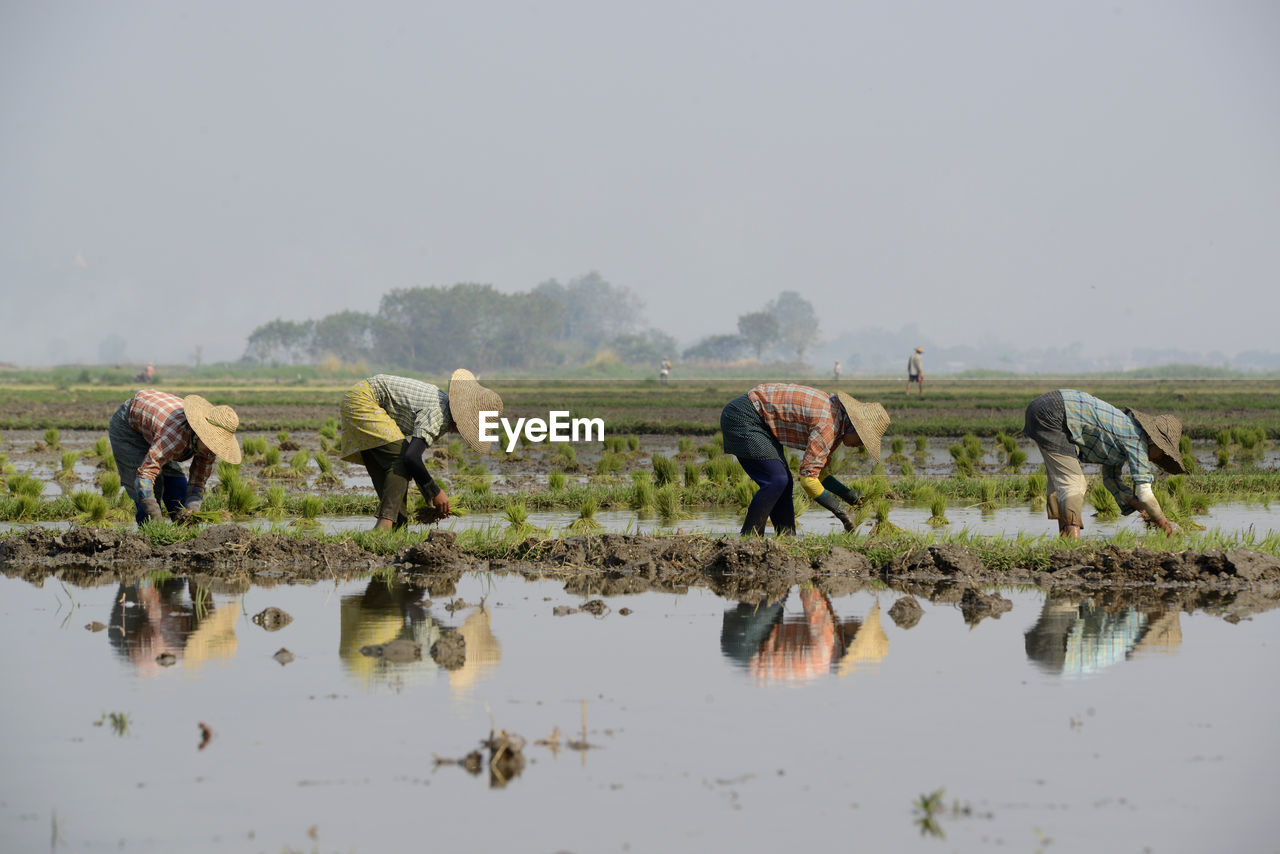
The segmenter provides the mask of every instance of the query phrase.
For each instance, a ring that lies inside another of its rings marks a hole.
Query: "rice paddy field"
[[[621,382],[493,380],[510,417],[545,417],[555,409],[605,421],[604,441],[519,444],[482,458],[451,435],[430,450],[428,463],[459,515],[392,534],[370,532],[376,500],[363,468],[338,459],[337,406],[347,384],[164,386],[237,407],[245,462],[218,468],[198,526],[135,525],[106,442],[106,423],[132,387],[0,385],[0,665],[10,699],[0,709],[0,850],[378,852],[409,836],[464,850],[693,851],[854,844],[892,851],[1274,851],[1280,829],[1269,799],[1280,754],[1274,673],[1280,637],[1280,391],[1272,381],[931,380],[924,396],[904,396],[901,381],[843,381],[839,389],[886,406],[893,418],[880,461],[843,451],[832,471],[865,495],[852,533],[802,497],[798,538],[737,538],[754,487],[719,443],[719,409],[754,381]],[[1170,538],[1117,511],[1092,470],[1084,539],[1067,544],[1044,514],[1045,479],[1036,446],[1019,434],[1026,402],[1057,387],[1083,388],[1119,406],[1180,415],[1187,475],[1160,478],[1156,493],[1179,532]]]

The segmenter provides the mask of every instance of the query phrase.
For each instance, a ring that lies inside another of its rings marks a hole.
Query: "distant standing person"
[[[109,423],[108,437],[122,485],[136,506],[136,521],[140,525],[147,519],[163,519],[162,506],[176,520],[183,512],[194,513],[200,509],[206,483],[218,458],[239,465],[243,456],[235,435],[239,417],[230,406],[213,404],[196,394],[182,398],[154,389],[142,389],[117,409]],[[177,463],[191,459],[189,480]]]
[[[1153,416],[1130,409],[1122,410],[1090,394],[1067,388],[1039,395],[1025,410],[1024,434],[1033,439],[1043,453],[1048,478],[1047,517],[1058,521],[1061,536],[1078,538],[1083,527],[1083,504],[1087,483],[1080,462],[1100,464],[1105,488],[1111,493],[1125,516],[1137,510],[1144,520],[1170,534],[1174,532],[1152,491],[1155,464],[1172,474],[1185,473],[1179,447],[1183,424],[1171,413]],[[1128,463],[1133,489],[1129,489],[1120,480],[1122,467]]]
[[[154,364],[148,363],[142,371],[135,376],[135,381],[149,383],[154,382],[156,372],[155,371]]]
[[[919,394],[923,393],[924,374],[923,369],[923,348],[917,346],[909,358],[908,365],[908,379],[907,394],[909,395],[912,383],[918,384]]]
[[[664,357],[660,367],[660,381],[664,383],[668,382],[672,368],[672,364],[668,358]]]
[[[446,432],[458,432],[473,450],[486,454],[490,445],[479,440],[479,412],[484,411],[501,414],[504,404],[497,393],[480,385],[471,371],[460,369],[452,373],[447,392],[430,383],[403,377],[382,374],[360,381],[348,390],[341,406],[342,460],[364,464],[380,500],[375,529],[401,528],[408,523],[407,496],[410,476],[441,518],[450,515],[449,497],[424,466],[423,453]]]
[[[749,505],[741,534],[764,534],[766,520],[772,521],[776,534],[795,533],[795,513],[792,495],[793,479],[785,458],[784,446],[805,451],[799,466],[800,483],[808,496],[838,518],[847,532],[855,526],[840,505],[840,499],[854,507],[862,503],[862,495],[831,476],[818,480],[837,443],[850,447],[864,446],[873,460],[880,458],[880,441],[891,419],[882,404],[862,403],[842,391],[831,395],[818,389],[799,385],[775,383],[759,385],[729,402],[722,411],[721,422],[725,452],[736,456],[746,473],[760,487]]]
[[[834,361],[833,372],[833,381],[837,383],[839,382],[841,375],[841,364],[838,359]]]

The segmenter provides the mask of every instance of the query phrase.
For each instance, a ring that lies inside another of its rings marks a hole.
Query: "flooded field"
[[[1125,602],[1124,593],[1076,596],[1026,587],[995,590],[996,607],[977,613],[936,589],[935,601],[878,585],[826,591],[798,584],[777,601],[741,603],[702,589],[592,598],[567,592],[565,583],[470,571],[449,582],[362,577],[270,586],[222,584],[124,569],[90,584],[0,578],[0,652],[9,696],[0,712],[0,849],[8,851],[387,851],[407,837],[457,850],[600,851],[762,850],[832,844],[891,851],[1273,851],[1278,828],[1271,800],[1280,748],[1275,722],[1280,613],[1267,607],[1240,615],[1216,601]]]

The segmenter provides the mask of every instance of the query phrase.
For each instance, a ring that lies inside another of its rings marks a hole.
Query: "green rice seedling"
[[[47,428],[44,433],[44,443],[49,450],[60,450],[61,448],[59,431],[55,428]]]
[[[949,447],[949,451],[955,463],[958,474],[968,477],[974,474],[973,465],[968,455],[966,448],[961,444],[954,444]]]
[[[1090,483],[1086,493],[1086,498],[1095,508],[1097,517],[1103,519],[1113,519],[1120,515],[1120,509],[1114,498],[1099,479]]]
[[[1215,438],[1218,448],[1226,448],[1233,444],[1233,435],[1231,429],[1224,429],[1217,433]]]
[[[569,443],[562,443],[557,445],[553,455],[554,459],[559,460],[563,468],[568,469],[573,466],[577,466],[576,452],[573,445]]]
[[[332,441],[337,439],[338,431],[338,421],[334,418],[329,416],[319,429],[319,435]]]
[[[691,488],[696,488],[701,480],[701,471],[698,465],[691,463],[686,463],[683,470],[683,482],[686,487]]]
[[[290,433],[287,431],[279,431],[276,435],[277,441],[282,445],[290,441]]]
[[[253,514],[258,508],[260,504],[260,499],[251,483],[241,480],[238,476],[230,480],[222,480],[225,489],[226,503],[226,510],[234,516],[247,516]]]
[[[39,497],[26,494],[16,494],[4,502],[3,518],[10,521],[23,521],[35,519],[39,515],[42,501]]]
[[[259,436],[245,439],[242,445],[243,455],[250,457],[258,457],[266,454],[269,448],[268,440],[264,437]]]
[[[102,474],[98,481],[98,483],[101,495],[112,501],[119,495],[122,487],[121,480],[118,473],[113,471],[109,471]]]
[[[652,474],[649,470],[642,469],[631,472],[633,487],[629,503],[633,510],[646,510],[654,506],[656,498],[656,492]]]
[[[800,462],[800,458],[797,454],[787,451],[786,454],[786,462],[789,470],[794,473],[798,472]]]
[[[330,459],[323,453],[314,456],[314,460],[320,473],[316,479],[316,485],[335,486],[340,486],[342,482],[333,470],[333,465]]]
[[[267,489],[266,496],[266,506],[264,510],[266,515],[276,517],[283,516],[285,512],[286,491],[284,487],[279,485],[273,485]]]
[[[90,450],[87,454],[100,459],[110,452],[110,445],[108,437],[99,437],[95,441]]]
[[[560,492],[564,490],[566,485],[566,476],[563,472],[557,471],[552,471],[548,477],[548,487],[553,492]]]
[[[40,479],[24,473],[11,476],[6,480],[10,493],[21,496],[26,496],[38,498],[44,494],[44,484]]]
[[[76,480],[74,469],[75,464],[79,458],[79,453],[75,451],[65,451],[61,454],[60,465],[60,469],[55,473],[55,478],[59,480]]]
[[[1035,472],[1028,475],[1024,493],[1027,499],[1045,498],[1047,487],[1047,475],[1041,472]]]
[[[1230,464],[1230,455],[1228,447],[1219,445],[1216,452],[1216,459],[1218,468],[1227,468]]]
[[[0,454],[0,476],[7,475],[12,473],[16,470],[9,461],[8,456],[4,454]]]
[[[632,434],[627,437],[627,447],[630,452],[634,453],[639,451],[641,443],[639,436]]]
[[[109,449],[106,454],[100,457],[97,464],[97,468],[108,471],[113,471],[117,468],[114,456],[112,452]]]
[[[924,436],[917,436],[915,439],[915,452],[918,454],[926,453],[928,448],[928,439]]]
[[[1006,455],[1011,455],[1018,450],[1017,441],[1016,437],[1005,434],[1002,432],[997,435],[997,439],[1001,445]]]
[[[462,441],[458,439],[454,439],[449,442],[446,449],[446,454],[448,458],[456,460],[462,459],[464,452],[464,446]],[[572,447],[566,444],[562,447]]]
[[[299,507],[299,512],[300,518],[314,524],[317,517],[323,508],[323,501],[321,497],[313,494],[307,494],[302,497]]]
[[[980,438],[972,433],[966,433],[961,439],[961,444],[965,449],[971,462],[976,464],[981,462],[984,454],[982,443]]]
[[[594,515],[598,509],[598,503],[594,496],[588,495],[583,497],[578,506],[579,516],[570,523],[569,527],[571,532],[577,534],[589,533],[603,527],[599,522],[594,519]]]
[[[296,474],[305,476],[311,457],[310,451],[303,449],[296,452],[291,458],[290,463],[290,467]]]
[[[625,460],[619,453],[612,451],[605,451],[597,461],[596,470],[597,475],[605,475],[623,471]]]
[[[220,482],[225,483],[232,480],[238,480],[241,476],[241,470],[239,465],[233,464],[223,460],[218,460],[215,465],[216,473]]]
[[[693,439],[686,437],[682,437],[677,440],[677,450],[676,457],[687,457],[696,454]]]
[[[674,460],[656,452],[651,457],[655,483],[659,488],[671,483],[677,482],[679,476],[679,470]]]
[[[703,470],[709,480],[717,485],[726,485],[730,483],[737,465],[733,457],[729,455],[721,454],[703,464]]]
[[[1009,452],[1006,466],[1006,470],[1017,473],[1027,461],[1027,453],[1016,446]]]
[[[901,474],[904,477],[912,477],[914,474],[914,468],[911,462],[906,456],[902,456],[898,462]]]
[[[946,499],[940,494],[936,494],[929,503],[931,514],[926,524],[937,527],[944,526],[950,524],[949,520],[946,517]]]
[[[744,508],[749,506],[755,495],[758,490],[758,485],[753,481],[748,478],[742,478],[735,482],[733,488],[733,495],[739,505]]]
[[[880,499],[875,502],[873,507],[875,520],[871,530],[872,535],[889,535],[901,533],[902,529],[889,520],[890,502],[886,499]]]
[[[108,520],[111,509],[111,505],[105,497],[98,493],[87,491],[76,491],[72,496],[72,502],[79,514],[78,521],[83,524],[98,525]]]
[[[997,496],[998,490],[997,483],[993,480],[989,478],[984,478],[979,481],[979,492],[980,498],[979,507],[985,511],[993,510],[997,505]]]
[[[902,456],[905,450],[905,439],[902,437],[894,437],[891,443],[891,451],[893,456]]]
[[[674,482],[669,482],[656,490],[654,500],[654,507],[660,518],[665,524],[682,518],[686,518],[688,514],[684,511],[679,486]]]

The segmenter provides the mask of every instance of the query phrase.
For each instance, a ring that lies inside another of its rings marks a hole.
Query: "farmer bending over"
[[[122,484],[137,508],[136,519],[139,525],[148,519],[163,519],[162,505],[175,520],[184,513],[194,513],[200,509],[205,486],[217,458],[238,465],[243,457],[235,435],[239,417],[230,406],[212,404],[203,397],[192,395],[182,398],[153,389],[142,389],[116,410],[109,424],[108,436]],[[189,480],[178,463],[191,459]]]
[[[479,411],[502,413],[503,404],[499,394],[480,385],[470,371],[459,369],[452,374],[447,392],[432,384],[408,378],[382,374],[360,381],[347,392],[341,408],[342,440],[341,455],[346,462],[363,462],[380,500],[375,529],[401,528],[408,522],[407,507],[408,477],[412,477],[438,519],[450,515],[449,498],[423,464],[423,452],[444,434],[456,430],[473,450],[486,454],[491,444],[479,440]]]
[[[832,395],[814,388],[790,384],[763,384],[730,401],[722,411],[721,422],[725,452],[735,455],[749,477],[761,487],[750,503],[741,534],[764,534],[766,517],[772,521],[776,534],[795,533],[795,515],[792,494],[793,479],[785,461],[783,446],[805,451],[799,467],[800,483],[808,496],[833,513],[849,531],[855,526],[840,505],[840,499],[854,506],[861,504],[861,495],[831,476],[818,480],[837,442],[849,447],[865,446],[874,461],[880,457],[880,440],[891,419],[879,403],[862,403],[843,391]]]
[[[1152,491],[1155,464],[1172,474],[1186,473],[1178,451],[1182,429],[1180,419],[1168,414],[1153,416],[1130,409],[1122,411],[1089,393],[1064,388],[1041,395],[1026,407],[1024,433],[1036,442],[1044,458],[1048,479],[1047,516],[1058,521],[1061,536],[1078,538],[1083,527],[1082,512],[1087,483],[1080,462],[1100,464],[1105,488],[1112,494],[1124,515],[1137,511],[1148,524],[1158,526],[1170,535],[1174,532]],[[1120,481],[1122,468],[1128,463],[1133,487],[1132,491]]]

